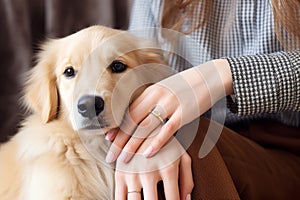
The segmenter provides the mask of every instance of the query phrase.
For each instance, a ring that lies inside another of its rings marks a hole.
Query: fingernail
[[[117,133],[118,129],[112,129],[114,130],[110,130],[110,131],[106,133],[105,138],[106,140],[111,141],[116,133]]]
[[[191,194],[189,194],[186,196],[186,200],[191,200]]]
[[[127,153],[123,151],[123,153],[122,151],[118,159],[121,159],[119,160],[125,163],[129,162],[128,161],[128,157]]]
[[[115,161],[115,154],[111,151],[109,151],[106,157],[106,161],[107,163],[111,163]]]
[[[124,151],[122,151],[118,159],[121,159],[119,160],[125,163],[128,163],[134,155],[135,153],[128,152]]]
[[[150,155],[151,155],[153,151],[153,147],[151,146],[150,146],[144,151],[143,155],[146,157],[150,157]]]
[[[105,140],[110,141],[111,141],[113,134],[109,132],[109,134],[108,132],[105,136]]]

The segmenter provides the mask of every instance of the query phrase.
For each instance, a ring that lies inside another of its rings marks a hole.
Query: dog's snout
[[[86,117],[91,119],[95,117],[104,110],[104,100],[100,96],[88,95],[80,98],[77,105],[78,111],[83,117]]]

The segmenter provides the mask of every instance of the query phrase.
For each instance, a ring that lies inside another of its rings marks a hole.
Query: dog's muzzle
[[[87,96],[82,96],[78,101],[77,107],[78,111],[83,117],[91,119],[98,116],[104,109],[104,103],[105,105],[103,98],[99,96],[89,95],[85,95]]]

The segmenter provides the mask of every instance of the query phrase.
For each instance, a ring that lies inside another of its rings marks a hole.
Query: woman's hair
[[[201,12],[205,13],[204,15],[200,16],[199,15],[199,19],[197,23],[192,25],[189,30],[183,31],[181,31],[181,28],[185,20],[189,18],[194,14],[199,2],[198,0],[165,0],[162,18],[162,27],[165,28],[174,30],[182,32],[186,34],[187,34],[198,28],[202,27],[207,21],[210,16],[212,4],[212,0],[202,0],[201,8]]]
[[[280,41],[284,46],[289,46],[287,45],[291,43],[287,39],[293,39],[294,43],[293,44],[297,47],[299,47],[300,33],[299,28],[300,30],[300,0],[272,0],[275,24],[275,31],[277,36]],[[289,36],[287,37],[284,36]]]
[[[164,28],[170,29],[182,32],[186,34],[187,34],[194,30],[203,26],[207,21],[209,17],[211,12],[212,2],[211,0],[202,0],[201,8],[201,12],[206,14],[199,16],[199,19],[196,26],[194,23],[190,28],[190,29],[185,31],[181,31],[181,28],[185,20],[190,18],[194,13],[195,15],[195,8],[198,8],[199,0],[165,0],[164,3],[164,7],[161,21],[163,29]]]
[[[165,1],[164,7],[162,15],[162,27],[182,32],[186,34],[190,33],[196,29],[203,27],[208,20],[212,12],[212,8],[213,0],[166,0]],[[280,42],[285,46],[289,43],[286,36],[291,39],[292,37],[296,41],[300,41],[300,13],[300,0],[272,0],[272,4],[274,16],[275,28],[275,32]],[[181,27],[185,22],[185,20],[190,18],[199,8],[198,3],[201,1],[201,12],[204,13],[203,16],[199,16],[199,21],[191,25],[189,30],[182,31]]]

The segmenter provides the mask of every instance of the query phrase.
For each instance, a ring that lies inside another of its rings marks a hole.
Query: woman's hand
[[[114,142],[106,157],[106,162],[113,162],[118,158],[125,163],[129,161],[140,146],[155,128],[164,123],[156,135],[152,135],[152,141],[143,153],[145,157],[150,157],[160,150],[161,148],[179,128],[198,117],[210,108],[220,99],[225,96],[233,93],[231,72],[227,60],[221,59],[208,62],[198,66],[174,75],[155,84],[148,87],[130,106],[119,131],[110,132],[106,135],[106,139]]]
[[[117,161],[115,176],[115,200],[125,200],[127,199],[136,200],[141,200],[141,192],[143,192],[143,196],[145,200],[153,200],[158,199],[157,182],[162,181],[166,200],[189,200],[191,192],[193,188],[193,180],[191,166],[191,159],[174,137],[165,145],[157,155],[149,159],[146,158],[138,153],[135,155],[129,163],[125,163]]]

